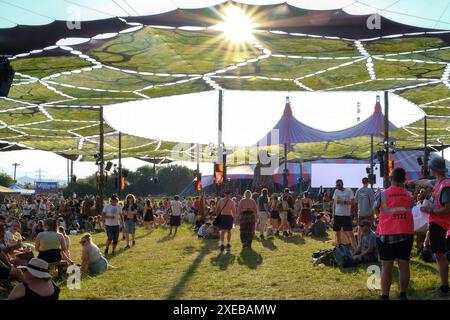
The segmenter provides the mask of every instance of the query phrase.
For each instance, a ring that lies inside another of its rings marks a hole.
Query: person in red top
[[[449,291],[449,285],[448,278],[449,272],[448,261],[446,255],[448,249],[446,241],[446,237],[450,226],[450,180],[447,176],[446,162],[443,158],[437,157],[429,161],[430,175],[437,179],[435,180],[418,180],[409,182],[410,185],[416,185],[433,189],[433,200],[432,205],[421,207],[421,211],[425,212],[429,214],[429,227],[430,251],[435,254],[439,269],[441,284],[439,290],[441,295],[448,295]]]
[[[397,258],[400,272],[400,292],[399,299],[403,300],[407,300],[407,292],[410,276],[410,260],[414,234],[414,225],[413,216],[411,210],[413,206],[413,197],[404,187],[404,183],[406,179],[406,171],[402,168],[395,168],[392,173],[391,183],[391,187],[379,194],[379,198],[375,200],[374,210],[380,219],[377,228],[378,237],[377,242],[378,249],[382,263],[381,288],[382,291],[381,300],[389,300],[389,294],[392,281],[392,274],[394,262]]]

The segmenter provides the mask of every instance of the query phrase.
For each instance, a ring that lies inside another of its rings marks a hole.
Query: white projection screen
[[[366,169],[369,165],[365,164],[335,164],[313,163],[311,170],[311,186],[314,188],[324,187],[325,188],[334,188],[337,179],[343,179],[345,187],[354,188],[358,188],[362,185],[361,181],[363,177],[367,177]],[[376,175],[377,184],[373,187],[383,186],[383,179],[379,175],[379,169],[377,165],[374,170]]]

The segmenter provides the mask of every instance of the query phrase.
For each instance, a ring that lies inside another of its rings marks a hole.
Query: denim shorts
[[[125,229],[126,233],[132,234],[135,233],[136,228],[136,224],[134,220],[130,219],[126,219],[128,220],[125,220]]]
[[[89,264],[88,268],[90,274],[97,274],[107,270],[108,264],[107,260],[103,257],[100,258],[100,259],[95,262]]]
[[[113,244],[117,244],[118,242],[120,230],[120,226],[118,225],[116,226],[105,226],[106,231],[108,240],[113,242]]]

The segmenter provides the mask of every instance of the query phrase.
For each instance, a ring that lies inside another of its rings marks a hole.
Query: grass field
[[[168,237],[166,229],[158,229],[149,234],[141,227],[137,229],[137,246],[124,250],[125,243],[120,241],[116,256],[108,259],[115,268],[95,277],[83,276],[80,290],[70,290],[61,282],[61,299],[217,299],[377,299],[380,291],[370,291],[366,284],[369,275],[366,271],[367,266],[344,269],[328,267],[322,265],[314,266],[311,262],[311,256],[314,251],[333,247],[329,239],[315,239],[298,235],[288,238],[276,238],[263,241],[255,240],[253,250],[241,254],[238,229],[233,229],[232,249],[229,254],[219,254],[218,241],[198,239],[187,225],[183,225],[175,237]],[[437,294],[433,292],[438,285],[438,274],[435,264],[427,264],[414,257],[411,266],[410,299],[438,299]],[[80,247],[78,243],[80,236],[72,236],[71,254],[76,261],[80,261]],[[95,241],[103,251],[106,233],[94,234]],[[396,298],[398,291],[397,283],[393,284],[391,297]],[[395,268],[395,280],[398,280],[398,272]]]

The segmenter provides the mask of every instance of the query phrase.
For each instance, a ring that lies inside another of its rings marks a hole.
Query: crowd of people
[[[180,225],[184,222],[191,225],[194,234],[201,239],[218,239],[220,252],[231,251],[231,239],[234,227],[238,226],[243,250],[251,250],[254,239],[265,240],[276,237],[292,237],[296,234],[324,237],[328,229],[334,230],[334,245],[349,245],[354,263],[382,262],[381,299],[389,299],[394,260],[398,260],[400,275],[400,299],[406,299],[409,280],[409,263],[415,236],[418,253],[429,251],[438,263],[441,285],[438,292],[448,295],[448,263],[446,255],[450,246],[450,180],[446,174],[445,160],[438,158],[430,162],[431,175],[436,179],[406,181],[406,171],[401,168],[394,168],[391,178],[391,186],[384,190],[370,188],[368,179],[363,177],[361,186],[356,192],[344,186],[344,179],[338,179],[333,195],[326,194],[318,201],[314,202],[307,191],[296,196],[286,187],[280,194],[269,194],[267,187],[255,193],[247,189],[242,196],[225,190],[222,197],[202,194],[196,197],[182,199],[178,196],[161,200],[137,198],[130,193],[122,203],[117,195],[109,197],[109,204],[101,206],[98,197],[88,196],[78,200],[75,195],[66,199],[60,196],[6,199],[0,208],[0,280],[20,282],[10,293],[10,299],[43,298],[58,298],[59,290],[49,276],[49,269],[52,264],[75,264],[70,254],[70,235],[84,233],[80,240],[81,250],[81,261],[79,265],[83,274],[98,274],[110,268],[107,258],[115,255],[121,234],[127,250],[136,244],[136,227],[141,224],[149,232],[160,227],[168,229],[167,237],[176,237]],[[422,212],[430,216],[426,228],[415,230],[412,209],[415,204],[420,205]],[[107,238],[103,254],[94,242],[94,234],[105,230]]]

